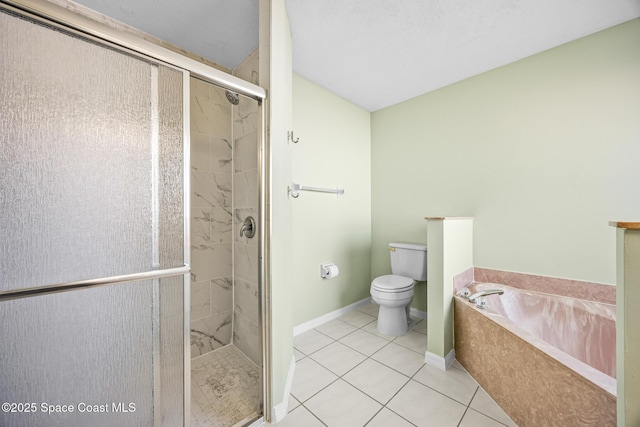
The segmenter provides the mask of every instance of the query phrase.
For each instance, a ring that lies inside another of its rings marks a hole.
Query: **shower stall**
[[[257,52],[236,70],[237,78],[41,0],[0,1],[0,74],[0,234],[3,240],[0,251],[0,426],[136,425],[143,426],[217,425],[224,426],[255,420],[268,408],[268,335],[265,281],[265,183],[264,90],[248,82],[257,68]],[[200,418],[198,408],[210,416],[232,395],[233,417],[223,411],[209,419]]]
[[[258,274],[259,255],[255,219],[259,218],[258,165],[259,158],[258,101],[195,78],[191,78],[191,230],[192,282],[191,305],[192,420],[202,425],[229,426],[255,418],[261,411],[261,396],[260,369],[262,358],[260,336],[260,298]],[[255,51],[235,69],[233,73],[257,80],[259,52]]]

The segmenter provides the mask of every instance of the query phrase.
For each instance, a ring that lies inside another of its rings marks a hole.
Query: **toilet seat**
[[[414,280],[408,277],[396,275],[384,275],[375,278],[371,285],[372,290],[387,293],[396,293],[405,292],[412,289],[414,284]]]

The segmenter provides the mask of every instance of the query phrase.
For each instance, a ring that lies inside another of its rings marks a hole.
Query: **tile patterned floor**
[[[243,425],[257,416],[261,399],[261,389],[260,370],[255,364],[233,345],[228,345],[209,353],[192,359],[191,378],[191,427],[229,427],[237,424]]]
[[[426,346],[426,320],[415,318],[416,324],[406,335],[397,338],[379,334],[376,330],[377,304],[368,304],[294,338],[296,368],[289,403],[289,414],[276,426],[283,427],[345,426],[390,427],[430,426],[447,427],[500,427],[516,425],[456,361],[447,372],[423,363]]]

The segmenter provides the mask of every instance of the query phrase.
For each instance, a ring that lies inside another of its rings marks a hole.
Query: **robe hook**
[[[293,131],[289,131],[288,134],[288,140],[294,143],[298,143],[299,142],[299,138],[294,139]]]

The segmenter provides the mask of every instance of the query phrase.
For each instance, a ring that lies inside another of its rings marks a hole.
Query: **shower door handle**
[[[256,226],[254,218],[252,216],[248,216],[244,221],[244,222],[240,230],[240,237],[245,237],[250,238],[254,237],[256,230]]]

